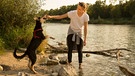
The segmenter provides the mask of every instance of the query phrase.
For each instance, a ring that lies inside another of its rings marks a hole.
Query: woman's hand
[[[84,39],[84,43],[83,41],[84,46],[86,46],[86,39]]]
[[[47,19],[46,20],[51,18],[49,14],[48,16],[47,14],[43,16],[43,19]]]

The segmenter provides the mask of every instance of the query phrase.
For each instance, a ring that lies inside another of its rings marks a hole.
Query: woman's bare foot
[[[72,65],[71,61],[70,63],[68,62],[67,62],[68,65]]]

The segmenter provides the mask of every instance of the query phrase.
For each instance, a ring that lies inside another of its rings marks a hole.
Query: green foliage
[[[3,47],[4,43],[1,37],[0,38],[0,54],[3,52],[4,48],[3,49],[4,45]]]
[[[38,9],[40,8],[39,4],[37,0],[0,0],[0,27],[1,31],[0,29],[0,34],[2,41],[3,43],[4,41],[4,44],[0,44],[1,46],[7,48],[5,49],[9,48],[13,48],[17,46],[27,46],[28,42],[30,41],[33,30],[31,30],[33,23],[35,23],[33,19],[36,15],[39,10]]]
[[[120,18],[121,16],[121,11],[119,6],[116,6],[112,8],[111,11],[111,17],[114,18]]]
[[[29,40],[30,41],[32,36],[33,26],[29,26],[25,27],[21,27],[23,28],[17,27],[15,28],[14,26],[13,30],[8,30],[11,32],[7,33],[5,33],[7,34],[3,36],[3,40],[5,41],[5,48],[14,48],[20,46],[21,47],[25,47],[29,44]],[[25,29],[28,28],[30,29]]]

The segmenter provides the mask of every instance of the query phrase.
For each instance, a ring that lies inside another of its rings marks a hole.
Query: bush
[[[11,32],[6,33],[3,37],[3,39],[5,43],[5,45],[4,45],[6,49],[9,48],[14,48],[19,46],[22,47],[26,47],[31,39],[33,31],[33,26],[28,26],[26,27],[21,27],[23,28],[18,27],[11,29],[13,30],[8,30]]]
[[[0,54],[3,53],[4,49],[4,45],[3,47],[4,43],[1,37],[0,38]]]
[[[7,48],[5,49],[9,48],[13,48],[19,46],[23,47],[28,45],[29,42],[31,38],[33,30],[33,26],[29,26],[31,25],[35,22],[34,21],[33,19],[36,14],[39,10],[39,5],[37,0],[32,0],[34,1],[28,0],[1,0],[0,5],[0,10],[1,8],[0,15],[0,35],[3,42],[5,42],[4,44],[0,43],[1,46]]]

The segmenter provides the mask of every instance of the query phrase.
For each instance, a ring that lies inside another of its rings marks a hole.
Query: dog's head
[[[39,19],[41,23],[45,23],[46,19],[47,18],[42,17]]]
[[[46,19],[45,17],[35,17],[34,20],[41,21],[39,22],[43,23],[47,20]]]

